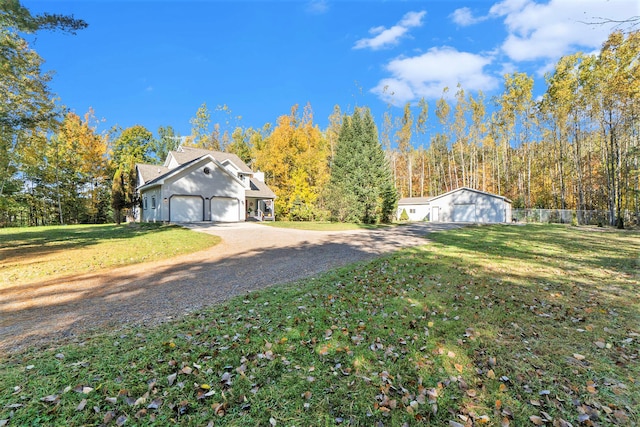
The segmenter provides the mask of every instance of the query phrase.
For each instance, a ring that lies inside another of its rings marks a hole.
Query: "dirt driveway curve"
[[[249,291],[310,276],[353,262],[364,260],[405,247],[425,244],[427,233],[453,228],[457,225],[420,223],[382,229],[339,232],[318,232],[275,228],[253,223],[210,224],[190,224],[188,228],[221,236],[222,243],[206,250],[169,259],[8,288],[0,289],[0,352],[15,352],[32,345],[44,346],[57,344],[84,332],[114,328],[130,323],[150,325],[169,320]]]

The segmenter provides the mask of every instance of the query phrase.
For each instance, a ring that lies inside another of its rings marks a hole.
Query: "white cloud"
[[[329,7],[327,0],[312,0],[308,2],[307,7],[307,11],[310,13],[319,15],[322,14],[326,13],[328,11]]]
[[[466,27],[485,20],[488,18],[485,16],[474,16],[470,8],[464,7],[455,10],[450,16],[450,17],[454,23],[460,26]]]
[[[449,47],[433,48],[427,52],[418,56],[398,58],[391,61],[386,67],[392,76],[382,80],[371,91],[376,94],[386,102],[396,105],[401,105],[407,102],[421,98],[432,99],[440,97],[444,88],[448,87],[453,93],[459,82],[466,91],[488,91],[497,87],[498,83],[497,79],[484,71],[484,67],[490,64],[492,60],[490,57],[466,52],[461,52]]]
[[[588,24],[605,19],[622,20],[637,14],[638,7],[637,0],[552,0],[547,3],[537,3],[531,0],[505,0],[493,5],[489,13],[492,17],[503,18],[508,34],[502,45],[503,52],[513,61],[530,61],[541,60],[554,61],[564,55],[583,49],[591,50],[600,46],[607,38],[613,26]]]
[[[356,49],[370,48],[375,50],[390,46],[396,45],[403,36],[413,27],[418,27],[422,25],[422,21],[427,11],[421,11],[419,12],[409,12],[395,25],[388,29],[383,26],[373,27],[368,31],[375,36],[371,38],[364,38],[357,41],[353,48]]]

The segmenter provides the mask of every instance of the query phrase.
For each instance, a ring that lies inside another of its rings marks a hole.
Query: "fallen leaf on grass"
[[[108,424],[114,419],[116,414],[115,413],[114,411],[108,411],[103,418],[103,424]]]
[[[171,387],[174,383],[176,379],[177,375],[177,373],[173,373],[175,374],[172,374],[167,377],[169,387],[170,385]]]
[[[534,415],[533,415],[528,418],[534,423],[534,424],[539,426],[545,424],[545,422],[541,417]]]
[[[57,395],[49,395],[39,399],[42,401],[46,403],[55,403],[59,402],[59,396]]]
[[[95,389],[92,389],[94,388],[88,386],[78,385],[77,387],[72,390],[75,392],[83,394],[88,394]]]
[[[222,384],[225,386],[231,386],[232,382],[231,379],[231,375],[229,372],[225,372],[221,377],[220,382]]]
[[[154,399],[147,407],[147,409],[151,409],[156,410],[162,405],[162,400],[160,399]]]
[[[81,401],[76,408],[76,411],[80,411],[84,410],[85,407],[87,403],[87,399],[82,399]]]
[[[623,424],[628,423],[629,419],[628,416],[624,410],[618,409],[613,412],[613,416],[615,417],[618,422]]]
[[[481,424],[485,424],[490,422],[490,420],[489,416],[485,415],[483,415],[475,419],[475,422]]]

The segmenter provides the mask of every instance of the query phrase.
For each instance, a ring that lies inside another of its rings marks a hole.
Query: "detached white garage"
[[[510,221],[511,215],[511,201],[505,197],[465,187],[463,187],[433,198],[429,202],[432,214],[431,221],[436,222],[461,222],[484,223],[504,223]],[[435,210],[438,215],[433,215]]]

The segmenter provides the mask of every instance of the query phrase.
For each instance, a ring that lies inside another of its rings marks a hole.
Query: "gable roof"
[[[488,196],[497,198],[503,200],[508,203],[512,203],[512,201],[507,198],[506,197],[478,190],[467,187],[459,187],[459,188],[437,196],[430,199],[432,201],[446,196],[457,192],[464,191],[464,190],[477,193]]]
[[[271,198],[275,199],[276,197],[275,193],[263,182],[259,180],[254,178],[250,178],[250,188],[245,190],[246,197],[265,198]]]
[[[401,198],[398,202],[398,205],[412,205],[427,204],[434,198],[430,197],[409,197],[405,198]]]
[[[163,184],[166,179],[177,174],[193,165],[196,165],[204,161],[212,161],[225,173],[230,177],[239,183],[244,186],[238,177],[234,175],[218,161],[209,154],[195,158],[172,169],[164,168],[168,171],[161,175],[160,175],[138,187],[138,191],[146,187],[150,187]],[[148,165],[138,165],[141,166],[150,166]]]
[[[137,163],[136,166],[142,180],[143,185],[148,182],[153,180],[167,173],[170,170],[164,166],[145,164]]]
[[[230,162],[243,173],[254,173],[236,154],[191,147],[181,147],[174,151],[170,151],[169,155],[175,159],[177,163],[181,165],[207,155],[209,155],[223,165],[226,161]]]

